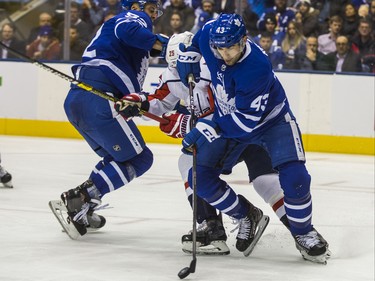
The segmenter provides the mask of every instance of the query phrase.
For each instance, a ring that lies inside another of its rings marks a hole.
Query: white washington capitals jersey
[[[154,94],[149,96],[150,106],[149,112],[159,116],[174,109],[177,104],[182,101],[182,104],[186,106],[190,110],[190,104],[189,89],[183,85],[175,68],[171,68],[167,67],[159,78],[159,84]],[[208,69],[204,60],[201,60],[201,80],[197,83],[195,85],[193,92],[194,107],[195,115],[198,117],[204,117],[214,112],[214,103],[212,90],[210,86],[211,85],[211,81]]]

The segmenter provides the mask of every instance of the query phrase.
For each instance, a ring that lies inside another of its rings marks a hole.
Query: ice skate
[[[236,239],[237,239],[236,246],[237,250],[241,252],[246,256],[249,256],[262,235],[269,222],[269,217],[264,215],[263,216],[263,211],[253,205],[241,195],[238,195],[239,199],[243,201],[248,203],[250,208],[247,216],[239,220],[239,224],[237,228],[239,228],[238,233]]]
[[[50,201],[50,207],[66,233],[68,234],[70,238],[75,240],[80,236],[86,234],[87,230],[96,230],[104,226],[106,222],[105,218],[94,213],[95,208],[101,204],[100,196],[99,192],[91,180],[88,180],[76,188],[63,193],[61,196],[61,200]]]
[[[227,237],[224,227],[220,218],[215,219],[204,221],[197,227],[197,234],[196,238],[197,242],[196,253],[203,255],[226,255],[230,253],[230,251],[226,243]],[[190,230],[190,233],[182,236],[182,250],[186,253],[192,254],[193,240],[192,233]]]
[[[327,246],[329,246],[326,240],[313,228],[311,231],[304,235],[298,235],[294,236],[295,241],[297,249],[299,250],[305,260],[308,260],[313,262],[318,263],[326,264],[331,255],[331,253]]]
[[[4,187],[9,188],[13,188],[12,182],[12,178],[11,174],[6,171],[1,165],[0,167],[0,181]]]

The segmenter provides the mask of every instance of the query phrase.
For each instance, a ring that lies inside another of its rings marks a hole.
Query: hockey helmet
[[[176,67],[177,59],[177,53],[179,48],[179,44],[182,43],[187,47],[191,45],[194,34],[190,32],[186,31],[185,32],[177,34],[172,35],[168,43],[166,53],[166,60],[168,64],[168,66],[174,68]]]
[[[226,48],[231,46],[240,42],[242,38],[246,35],[246,29],[244,23],[240,15],[234,14],[222,14],[213,22],[209,35],[210,46],[213,48]]]
[[[140,8],[143,12],[144,8],[144,6],[149,3],[151,4],[155,4],[157,6],[157,10],[158,14],[157,17],[160,17],[163,13],[161,9],[162,5],[160,0],[121,0],[121,2],[123,9],[128,10],[130,10],[132,5],[136,3],[138,3]]]

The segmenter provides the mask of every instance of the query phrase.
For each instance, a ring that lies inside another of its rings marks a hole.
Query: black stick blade
[[[188,267],[184,267],[186,268],[181,269],[178,274],[178,277],[181,279],[183,279],[187,277],[190,273],[190,268]]]

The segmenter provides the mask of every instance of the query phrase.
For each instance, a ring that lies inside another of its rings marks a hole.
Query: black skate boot
[[[76,228],[80,235],[86,234],[87,228],[96,229],[100,228],[104,226],[106,221],[105,218],[94,213],[94,208],[101,204],[100,195],[98,190],[90,179],[74,189],[71,189],[61,194],[61,199],[65,205],[67,210],[68,215],[68,219]]]
[[[11,174],[6,171],[1,165],[0,167],[0,181],[3,185],[5,187],[9,188],[13,188],[12,181],[11,183],[12,178]]]
[[[105,217],[104,217],[93,212],[90,213],[92,214],[87,214],[88,224],[86,227],[88,232],[95,231],[101,228],[105,225],[106,221]]]
[[[196,249],[198,254],[215,255],[226,255],[231,252],[226,244],[227,236],[224,228],[222,222],[221,213],[218,218],[214,219],[208,219],[207,221],[203,221],[197,228],[197,236],[196,234],[197,245]],[[183,246],[182,250],[186,253],[192,253],[193,241],[192,233],[191,231],[187,234],[182,236],[182,242]]]
[[[269,222],[269,216],[263,216],[262,210],[256,207],[252,204],[245,198],[241,195],[238,195],[239,200],[246,203],[249,207],[249,211],[247,215],[243,218],[239,220],[237,239],[236,246],[237,250],[244,253],[245,257],[246,256],[250,255],[256,244],[260,238]]]
[[[313,228],[311,231],[304,235],[298,235],[294,236],[295,241],[297,249],[299,250],[305,260],[307,260],[318,263],[326,264],[331,255],[331,253],[327,246],[329,246],[326,240]]]

